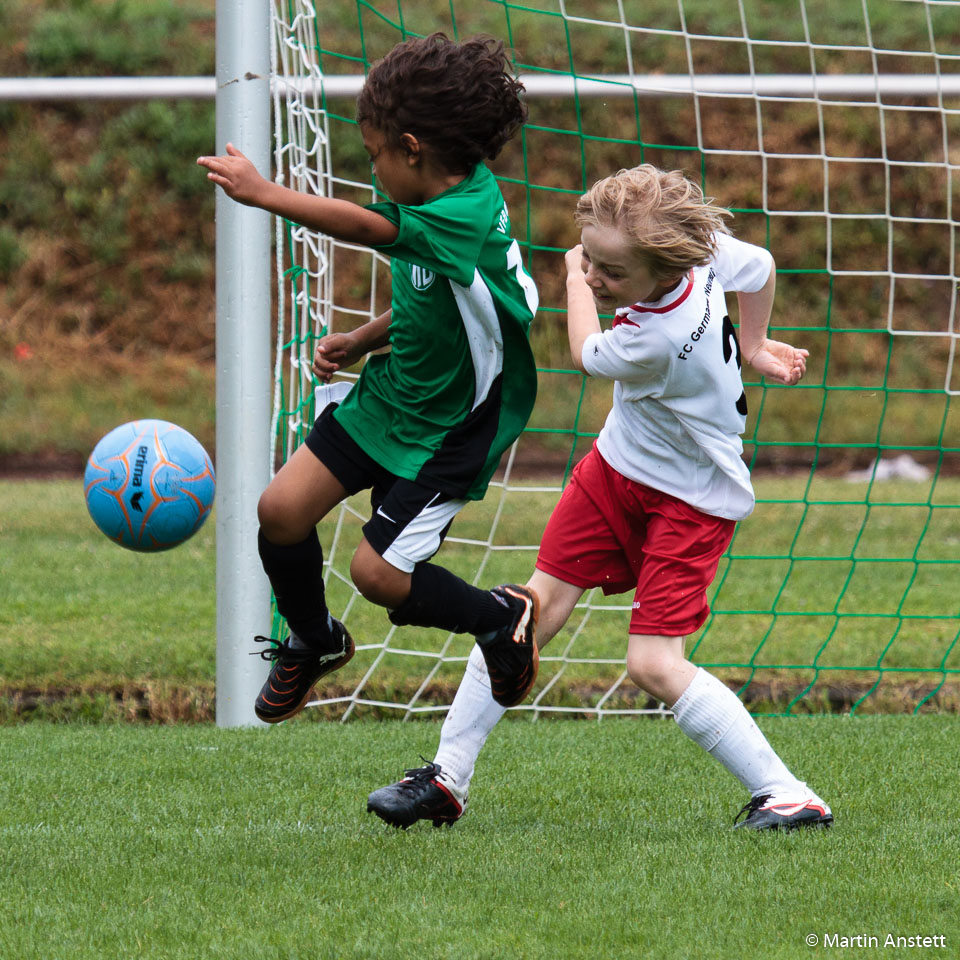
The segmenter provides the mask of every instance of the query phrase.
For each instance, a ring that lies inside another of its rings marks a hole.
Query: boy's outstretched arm
[[[199,157],[197,163],[208,170],[207,178],[221,187],[234,200],[245,205],[256,206],[313,230],[344,240],[370,246],[389,244],[397,239],[398,227],[384,217],[352,202],[302,193],[272,182],[260,175],[251,161],[229,142],[226,155]]]
[[[588,336],[601,331],[598,313],[589,287],[586,281],[582,263],[582,246],[578,244],[565,253],[565,262],[567,273],[566,285],[568,337],[573,365],[579,371],[585,373],[582,361],[583,346]]]
[[[808,351],[768,338],[767,332],[774,299],[776,280],[776,270],[773,264],[768,280],[760,290],[750,293],[738,292],[740,320],[740,337],[743,356],[756,370],[771,381],[787,385],[795,385],[805,374]]]

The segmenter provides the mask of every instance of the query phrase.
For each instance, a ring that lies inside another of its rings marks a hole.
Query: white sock
[[[442,727],[440,742],[434,762],[441,766],[443,773],[452,778],[458,794],[465,797],[474,771],[475,762],[489,734],[507,710],[492,698],[489,676],[479,646],[474,645],[463,678]]]
[[[675,719],[683,732],[713,756],[750,791],[751,795],[794,795],[809,793],[806,784],[794,777],[773,749],[738,697],[723,682],[699,667],[691,682],[672,708]]]

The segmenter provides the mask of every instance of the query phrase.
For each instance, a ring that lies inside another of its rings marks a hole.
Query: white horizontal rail
[[[617,97],[637,95],[655,97],[689,95],[743,96],[820,98],[909,96],[924,97],[960,97],[960,74],[896,74],[826,75],[778,74],[764,75],[611,75],[587,78],[558,74],[527,74],[520,76],[530,97],[567,97],[576,95],[593,98]],[[215,77],[136,77],[42,77],[0,78],[0,101],[191,99],[214,99],[217,90]],[[328,97],[355,97],[363,83],[363,75],[333,75],[323,78],[323,89]],[[273,88],[281,96],[288,92],[319,93],[320,80],[273,79]],[[229,81],[235,84],[255,76]]]

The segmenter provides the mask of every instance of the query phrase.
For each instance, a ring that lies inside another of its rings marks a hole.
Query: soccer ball
[[[99,441],[89,457],[84,476],[84,490],[87,508],[95,524],[110,539],[128,549],[146,552],[162,551],[177,546],[198,531],[210,514],[215,492],[215,477],[212,462],[201,444],[183,428],[164,420],[146,419],[119,425]]]

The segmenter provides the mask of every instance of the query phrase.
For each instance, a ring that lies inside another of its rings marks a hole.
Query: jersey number
[[[516,278],[523,291],[528,308],[532,318],[536,314],[539,302],[538,292],[534,281],[524,269],[519,244],[514,239],[507,251],[507,264],[508,270],[516,269]]]
[[[742,369],[741,352],[735,329],[728,315],[724,316],[722,331],[722,342],[724,362],[728,363],[734,354],[738,371]],[[736,403],[736,409],[741,415],[746,416],[748,411],[745,392],[742,391]]]

